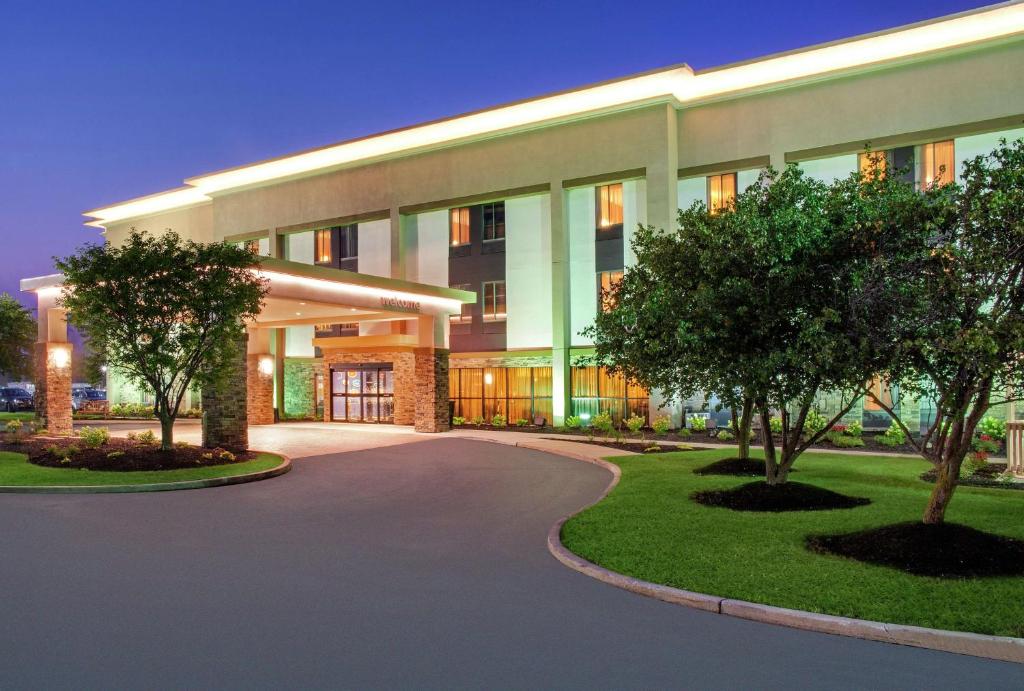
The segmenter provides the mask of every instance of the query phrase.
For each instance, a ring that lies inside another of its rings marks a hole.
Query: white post
[[[1024,421],[1018,421],[1012,420],[1007,422],[1007,434],[1006,438],[1007,456],[1007,471],[1015,475],[1024,475]]]

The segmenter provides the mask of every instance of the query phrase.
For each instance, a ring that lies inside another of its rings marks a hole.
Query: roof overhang
[[[695,73],[688,66],[682,65],[379,134],[187,179],[184,187],[88,211],[89,225],[98,226],[207,202],[217,194],[462,143],[661,102],[682,106],[863,71],[1008,39],[1024,35],[1024,1],[1016,0],[919,23]]]

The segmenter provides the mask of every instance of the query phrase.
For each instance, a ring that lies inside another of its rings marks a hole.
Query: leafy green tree
[[[33,345],[36,339],[37,331],[36,322],[31,313],[9,294],[0,292],[0,374],[16,379],[28,376],[33,371]]]
[[[752,410],[756,410],[766,431],[774,411],[780,411],[782,428],[780,448],[765,434],[766,480],[769,485],[783,484],[798,456],[821,438],[859,399],[874,367],[873,352],[851,337],[847,316],[862,263],[863,243],[836,209],[835,196],[830,187],[806,176],[794,165],[780,173],[770,169],[736,199],[732,207],[712,214],[700,203],[680,213],[678,231],[668,234],[649,228],[639,230],[633,243],[638,265],[629,269],[612,297],[615,308],[599,316],[588,334],[595,340],[597,360],[635,380],[681,397],[698,390],[716,393],[726,402],[743,411],[738,422],[740,440],[746,440]],[[810,430],[804,426],[820,391],[845,391],[845,403],[822,429]]]
[[[252,270],[259,261],[252,253],[225,243],[202,244],[180,238],[173,230],[154,236],[133,231],[122,246],[87,245],[78,254],[55,260],[65,279],[61,300],[70,321],[87,335],[94,351],[108,366],[154,393],[154,413],[161,423],[162,449],[171,450],[173,442],[173,425],[186,391],[195,383],[202,387],[217,387],[221,380],[222,364],[236,356],[236,338],[246,321],[258,315],[268,285]]]
[[[935,401],[935,420],[917,437],[912,434],[901,412],[884,400],[872,397],[895,421],[924,458],[934,464],[938,478],[922,519],[927,524],[941,524],[959,480],[960,468],[974,440],[978,425],[991,406],[1020,395],[1024,388],[1024,220],[1024,141],[1002,144],[990,154],[964,162],[960,181],[951,180],[951,170],[944,173],[943,184],[916,194],[907,182],[901,190],[867,190],[866,196],[875,195],[889,222],[881,222],[874,228],[876,251],[858,300],[864,308],[859,321],[861,336],[879,351],[879,360],[889,364],[880,372],[903,390]]]

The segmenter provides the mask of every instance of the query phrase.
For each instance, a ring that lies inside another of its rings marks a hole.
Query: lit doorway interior
[[[331,365],[331,417],[332,421],[355,422],[394,423],[394,375],[391,363],[361,365]]]

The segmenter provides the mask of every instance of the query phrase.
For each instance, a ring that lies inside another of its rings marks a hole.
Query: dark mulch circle
[[[230,450],[231,456],[224,454],[225,449],[208,449],[195,446],[177,447],[170,451],[161,451],[158,445],[151,445],[121,438],[112,438],[97,449],[88,448],[80,438],[46,438],[32,437],[16,443],[0,442],[0,450],[13,451],[26,454],[32,464],[48,467],[128,472],[200,467],[240,463],[254,459],[257,454],[246,451]],[[77,450],[65,461],[49,449],[54,446],[62,449],[73,446]]]
[[[694,470],[693,473],[699,475],[716,475],[750,477],[765,477],[765,461],[758,459],[725,458]],[[793,469],[791,473],[797,471]]]
[[[864,562],[894,568],[910,574],[943,578],[968,578],[1024,575],[1024,541],[984,532],[959,524],[928,525],[916,522],[907,522],[848,534],[830,535],[811,535],[806,540],[806,547],[816,553],[836,555]]]
[[[782,485],[770,486],[764,482],[753,482],[730,489],[720,490],[706,490],[693,493],[692,498],[696,502],[706,506],[727,508],[738,511],[780,512],[791,511],[812,511],[856,508],[870,503],[869,499],[844,495],[822,488],[798,482],[788,482]]]

